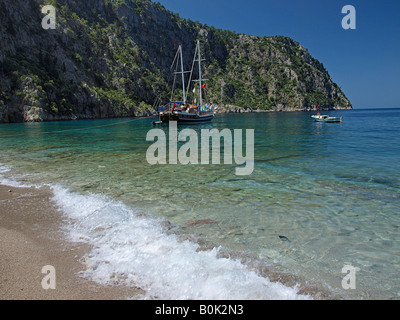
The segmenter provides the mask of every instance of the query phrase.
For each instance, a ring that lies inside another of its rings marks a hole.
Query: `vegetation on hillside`
[[[284,37],[255,37],[219,29],[186,19],[165,9],[161,4],[147,0],[88,0],[84,1],[66,0],[24,0],[13,2],[0,0],[0,25],[3,31],[0,36],[0,121],[35,121],[65,118],[81,118],[135,116],[148,114],[156,97],[161,96],[164,102],[169,100],[172,83],[171,64],[178,46],[183,44],[186,67],[190,70],[197,38],[201,41],[205,60],[204,75],[208,79],[205,94],[209,102],[264,109],[277,109],[314,107],[319,104],[329,107],[350,107],[350,103],[320,62],[311,57],[307,50],[294,40]],[[57,9],[57,30],[44,30],[39,23],[43,17],[40,8],[45,4],[51,4]]]

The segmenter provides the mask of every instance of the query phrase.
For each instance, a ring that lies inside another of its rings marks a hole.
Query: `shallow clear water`
[[[0,125],[0,163],[11,167],[14,173],[27,174],[32,182],[59,184],[79,194],[102,194],[128,206],[166,219],[179,227],[177,232],[193,235],[212,246],[222,246],[232,251],[245,253],[272,264],[278,269],[298,275],[307,280],[316,280],[330,287],[332,291],[346,297],[365,298],[400,298],[400,219],[399,215],[400,201],[400,109],[381,109],[329,112],[334,115],[344,115],[344,123],[315,123],[307,112],[218,115],[212,124],[191,127],[199,132],[203,128],[255,129],[255,169],[250,176],[235,176],[236,165],[149,165],[146,160],[146,150],[153,142],[146,142],[146,133],[153,128],[151,123],[154,119],[122,119]],[[356,290],[343,291],[341,284],[344,276],[341,272],[344,265],[351,265],[357,268]],[[196,224],[191,222],[208,219],[216,223]],[[162,127],[167,133],[169,127]],[[190,127],[182,126],[179,130]]]

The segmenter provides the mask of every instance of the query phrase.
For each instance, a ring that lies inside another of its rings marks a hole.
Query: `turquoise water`
[[[11,174],[22,174],[29,182],[59,184],[78,194],[101,194],[169,221],[175,226],[174,232],[188,234],[207,246],[220,246],[258,259],[283,272],[297,275],[302,279],[319,282],[333,292],[344,297],[357,298],[400,298],[400,213],[400,108],[327,112],[333,115],[344,115],[344,123],[315,123],[308,112],[217,115],[212,124],[190,127],[198,131],[205,128],[255,129],[255,168],[250,176],[235,176],[236,165],[149,165],[146,160],[146,150],[153,142],[146,142],[146,134],[152,128],[152,119],[120,119],[0,125],[0,164],[11,167]],[[356,290],[342,290],[342,267],[349,264],[357,268]],[[215,223],[192,223],[198,220],[208,220]],[[167,133],[169,127],[160,127]]]

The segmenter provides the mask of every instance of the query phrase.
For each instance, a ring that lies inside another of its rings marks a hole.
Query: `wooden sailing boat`
[[[176,121],[179,123],[204,123],[212,121],[215,115],[211,107],[207,105],[203,105],[203,94],[202,90],[204,89],[205,85],[202,78],[201,61],[200,41],[198,40],[193,61],[192,68],[190,72],[190,79],[187,88],[185,86],[185,74],[184,67],[183,60],[182,47],[180,44],[173,63],[171,69],[176,65],[176,71],[180,59],[181,72],[175,71],[174,84],[173,86],[171,100],[169,104],[159,110],[159,118],[162,123],[167,123],[171,121]],[[199,104],[188,104],[187,99],[194,68],[195,62],[198,62],[199,72],[199,80],[192,80],[199,83]],[[173,101],[172,98],[175,86],[176,78],[177,73],[182,75],[182,81],[183,101]]]

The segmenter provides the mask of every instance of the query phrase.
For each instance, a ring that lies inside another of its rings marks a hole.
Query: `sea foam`
[[[181,241],[176,235],[165,232],[162,219],[144,215],[120,202],[99,194],[80,195],[60,186],[53,186],[54,200],[66,216],[70,218],[70,223],[66,228],[68,237],[73,241],[85,241],[94,248],[86,257],[88,268],[83,274],[96,282],[103,284],[113,284],[117,283],[141,287],[147,293],[139,298],[148,299],[202,299],[206,300],[255,299],[312,299],[308,296],[299,295],[296,288],[291,288],[279,283],[274,283],[250,270],[238,260],[220,257],[218,248],[206,251],[199,251],[199,245],[190,241]]]
[[[0,163],[0,184],[5,185],[12,187],[19,188],[26,188],[33,187],[33,186],[37,187],[37,185],[23,183],[17,180],[16,177],[11,174],[12,167],[8,166]]]

